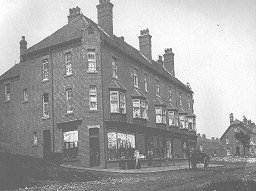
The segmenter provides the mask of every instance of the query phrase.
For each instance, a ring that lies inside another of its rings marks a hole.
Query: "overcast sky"
[[[149,28],[152,39],[153,58],[157,59],[158,55],[163,54],[165,48],[172,47],[175,54],[175,65],[176,75],[183,83],[190,82],[194,93],[195,104],[194,106],[197,117],[197,129],[199,133],[205,133],[208,137],[215,136],[220,137],[229,124],[229,113],[233,112],[235,118],[242,119],[243,114],[256,123],[256,5],[256,0],[145,0],[112,0],[114,7],[114,33],[118,36],[124,36],[128,43],[138,48],[138,36],[141,29]],[[22,35],[26,36],[29,47],[51,34],[67,23],[68,9],[76,6],[80,7],[84,15],[97,22],[97,15],[96,6],[99,0],[42,0],[38,1],[32,0],[1,0],[0,13],[0,75],[6,71],[17,62],[19,62],[19,41]]]

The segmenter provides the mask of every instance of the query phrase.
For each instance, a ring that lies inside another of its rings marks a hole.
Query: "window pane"
[[[28,101],[28,92],[26,88],[23,90],[23,101]]]
[[[42,76],[42,78],[43,80],[47,80],[49,76],[49,68],[48,59],[46,59],[44,60],[43,61]]]
[[[126,112],[126,103],[125,94],[121,92],[120,93],[120,113],[121,113],[125,114]]]
[[[168,113],[169,125],[174,125],[174,112],[172,111],[168,111]]]
[[[89,91],[89,100],[90,110],[97,110],[97,90],[95,85],[91,85]]]
[[[10,92],[11,92],[10,88],[10,84],[6,84],[5,87],[5,100],[8,101],[10,100]]]
[[[119,95],[118,91],[110,91],[110,105],[111,113],[119,113]]]

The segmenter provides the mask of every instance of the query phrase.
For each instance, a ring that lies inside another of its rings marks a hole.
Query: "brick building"
[[[53,153],[62,153],[63,159],[86,166],[95,166],[106,167],[114,164],[121,159],[129,157],[136,147],[146,158],[149,151],[153,151],[153,158],[186,158],[185,149],[196,146],[196,139],[195,116],[193,110],[193,93],[189,85],[185,85],[175,77],[174,66],[174,55],[171,48],[165,49],[163,56],[159,56],[159,61],[152,60],[151,49],[151,36],[148,29],[140,31],[139,42],[139,50],[126,43],[123,37],[118,37],[113,34],[113,4],[108,0],[100,0],[97,6],[98,16],[98,25],[81,13],[79,7],[69,9],[68,23],[57,31],[28,49],[24,35],[20,43],[20,63],[14,66],[0,77],[0,147],[9,152],[46,158]]]
[[[245,156],[243,155],[250,156],[256,156],[256,125],[251,120],[247,120],[245,116],[244,116],[242,121],[235,119],[234,121],[234,117],[232,112],[230,115],[230,125],[223,134],[220,139],[220,140],[226,151],[226,155],[229,156]],[[244,148],[242,143],[236,138],[236,134],[241,132],[245,135],[249,136],[249,142],[248,146]]]

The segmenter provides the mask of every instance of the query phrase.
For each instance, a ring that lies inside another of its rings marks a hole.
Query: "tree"
[[[244,155],[245,157],[245,149],[248,148],[249,148],[250,140],[250,135],[243,132],[243,131],[239,131],[241,132],[237,132],[235,135],[235,138],[243,145]]]

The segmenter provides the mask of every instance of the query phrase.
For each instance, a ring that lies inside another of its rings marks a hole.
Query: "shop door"
[[[90,166],[92,167],[101,165],[100,164],[100,154],[99,137],[99,128],[90,128],[89,131],[89,139],[90,155]]]
[[[48,159],[49,159],[51,152],[51,137],[50,130],[44,130],[43,133],[43,158],[47,160]]]

